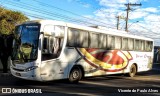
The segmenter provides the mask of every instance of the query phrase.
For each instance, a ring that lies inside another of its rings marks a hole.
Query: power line
[[[115,19],[115,17],[113,18],[114,17],[108,17],[110,16],[106,15],[106,13],[111,14],[111,12],[104,12],[104,10],[96,8],[95,6],[91,6],[92,8],[101,12],[105,15],[105,19],[109,20],[109,18],[111,19]],[[82,5],[86,5],[86,3],[82,2],[79,0],[72,0]],[[122,3],[112,3],[110,4],[122,5]],[[118,24],[119,24],[117,21],[117,30],[119,26]],[[118,19],[117,16],[116,18]],[[108,4],[108,3],[107,2],[107,4]],[[123,12],[123,14],[124,14],[124,13]]]
[[[81,22],[81,24],[86,24],[86,23],[90,24],[95,25],[99,25],[97,23],[100,23],[98,22],[95,23],[97,24],[89,22],[88,21],[90,20],[85,20],[86,21],[75,19],[76,18],[66,17],[66,15],[64,15],[57,13],[56,12],[52,13],[47,10],[39,11],[40,10],[36,8],[38,7],[34,8],[36,7],[32,7],[32,5],[23,3],[24,4],[12,2],[8,2],[8,4],[9,4],[15,7],[15,6],[18,7],[29,10],[36,12],[39,14],[40,13],[49,15],[53,15],[54,13],[54,16],[58,18],[62,18],[63,16],[63,20],[65,18],[70,19],[70,21],[79,22]],[[106,26],[106,22],[105,24],[100,25],[102,26]],[[95,22],[94,20],[93,20],[91,20],[89,21]]]
[[[63,18],[68,19],[71,21],[77,22],[81,22],[95,25],[96,24],[85,21],[79,20],[74,18],[74,19],[70,17],[57,13],[53,12],[55,13],[52,13],[46,10],[41,11],[38,9],[27,5],[21,4],[14,4],[11,2],[12,3],[7,3],[13,6],[20,7],[19,6],[22,8],[25,9],[39,13],[44,14],[49,16],[53,16],[58,18],[62,18],[65,19]],[[18,6],[17,6],[17,5],[18,5]]]
[[[59,18],[63,18],[63,20],[66,20],[67,19],[67,20],[73,21],[73,22],[81,23],[81,24],[88,23],[88,22],[85,22],[85,21],[80,21],[75,19],[75,18],[71,18],[71,17],[63,17],[63,15],[62,14],[56,13],[55,15],[53,15],[53,13],[50,12],[48,12],[48,10],[38,11],[38,9],[36,8],[36,11],[35,11],[35,7],[34,8],[30,6],[26,6],[26,7],[28,7],[28,8],[24,8],[25,7],[25,4],[21,5],[20,8],[22,8],[23,5],[23,8],[29,10],[37,12],[37,13],[46,14],[47,16],[50,16],[50,17],[46,17],[52,19],[52,16],[54,16]],[[27,14],[33,17],[37,17],[37,14],[31,14],[31,13],[29,13],[29,12],[27,13],[27,12],[24,12],[25,14]],[[17,3],[16,5],[13,5],[13,6],[19,6],[20,4]],[[38,17],[43,17],[43,18],[46,18],[44,15],[43,16],[40,16],[40,15]],[[64,16],[66,16],[65,14]],[[12,3],[12,2],[11,2]],[[26,5],[27,5],[27,4]],[[148,31],[149,31],[149,30]]]
[[[151,29],[147,29],[147,28],[139,24],[135,24],[142,28],[148,31],[146,32],[147,31],[142,31],[148,34],[150,36],[152,34],[156,34],[155,35],[155,36],[159,36],[160,38],[160,34],[152,31]],[[139,34],[141,33],[140,31]],[[146,35],[145,34],[145,36],[146,36]],[[151,33],[151,34],[150,34],[150,33]]]
[[[107,23],[101,22],[95,19],[93,19],[82,16],[79,14],[71,12],[70,11],[59,8],[52,5],[47,4],[36,0],[32,0],[41,4],[42,4],[47,7],[51,7],[62,11],[67,12],[74,15],[79,16],[81,17],[89,20],[93,20],[100,23],[101,23],[105,25],[109,25]]]
[[[22,12],[28,16],[30,16],[36,18],[43,19],[48,18],[49,19],[53,19],[53,18],[42,16],[40,16],[36,14],[31,13],[33,14],[26,12]],[[11,8],[14,10],[21,11],[16,9],[15,9]],[[74,20],[69,20],[74,22],[76,21]],[[80,22],[78,23],[82,23],[84,22]],[[60,18],[63,19],[65,18]]]
[[[119,30],[119,26],[120,22],[119,24],[120,19],[126,19],[126,18],[122,16],[118,16],[116,17],[117,19],[117,30]]]
[[[104,12],[104,10],[102,10],[102,8],[100,9],[94,6],[90,6],[92,9],[97,10],[101,12],[104,13],[104,15],[105,15],[105,13],[109,13],[110,14],[110,12]],[[85,3],[79,0],[73,0],[74,2],[77,2],[78,4],[81,4],[81,5],[87,5],[88,3]],[[112,17],[104,16],[107,17],[106,19],[111,18],[113,19]],[[110,4],[120,4],[120,3],[110,3]],[[115,19],[115,18],[114,19]]]

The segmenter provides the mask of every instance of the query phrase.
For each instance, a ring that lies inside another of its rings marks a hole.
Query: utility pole
[[[131,10],[130,6],[141,6],[142,4],[141,3],[139,4],[134,3],[136,4],[127,3],[129,4],[123,4],[127,7],[126,12],[126,16],[127,14],[126,19],[126,24],[125,31],[128,32],[128,23],[129,11]]]
[[[119,30],[119,22],[120,16],[115,17],[117,18],[117,30]]]
[[[117,30],[119,30],[119,23],[120,19],[127,19],[123,16],[119,16],[115,17],[117,18]]]

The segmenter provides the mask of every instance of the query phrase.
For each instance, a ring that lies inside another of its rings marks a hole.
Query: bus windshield
[[[20,61],[18,62],[20,63],[25,62],[29,62],[34,60],[37,59],[38,49],[38,44],[40,29],[40,25],[38,24],[24,24],[26,25],[17,26],[15,30],[15,39],[13,43],[13,47],[12,60]]]

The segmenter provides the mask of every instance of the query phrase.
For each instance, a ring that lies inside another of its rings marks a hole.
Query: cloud
[[[99,1],[99,5],[101,6],[108,7],[120,8],[123,7],[121,8],[125,7],[124,4],[131,3],[140,3],[142,1],[148,1],[146,0],[111,0],[113,1],[109,0],[96,0]]]
[[[126,14],[125,10],[126,8],[127,7],[123,4],[127,4],[129,1],[130,3],[134,2],[134,3],[138,1],[142,1],[140,0],[112,0],[114,1],[106,0],[97,0],[99,1],[99,5],[103,7],[103,8],[100,9],[95,11],[94,14],[97,16],[101,17],[105,17],[107,16],[111,18],[114,18],[118,15],[123,15],[123,18]],[[139,10],[140,11],[136,10],[138,11],[129,12],[133,14],[131,16],[129,13],[129,17],[132,19],[135,19],[144,17],[145,16],[149,14],[146,12],[141,11]],[[152,12],[157,12],[157,10],[153,8],[147,8],[149,9],[144,9],[145,11]]]
[[[90,8],[92,6],[90,4],[83,2],[80,0],[66,0],[69,2],[75,2],[81,5],[86,8]]]
[[[157,15],[160,11],[159,7],[149,7],[143,6],[142,8],[140,7],[133,7],[135,10],[129,12],[129,19],[128,26],[130,26],[128,30],[130,31],[130,33],[147,37],[154,39],[156,45],[160,45],[160,29],[159,31],[160,25],[160,15]],[[146,0],[111,0],[96,0],[99,1],[99,5],[101,6],[101,9],[95,11],[94,13],[96,17],[93,17],[99,19],[99,20],[103,20],[103,22],[110,23],[110,26],[116,29],[117,20],[116,17],[117,16],[119,15],[123,17],[126,17],[126,10],[125,12],[126,6],[123,4],[132,3],[137,3],[144,2],[148,3],[150,1]],[[125,26],[125,21],[124,19],[120,19],[120,29],[123,28],[122,30],[124,30]],[[138,21],[137,20],[141,22],[135,23],[133,22]],[[108,24],[107,27],[109,26]]]
[[[144,1],[142,2],[147,2],[147,0],[111,0],[113,1],[107,0],[97,0],[99,1],[99,5],[103,7],[102,9],[101,7],[101,9],[94,12],[98,17],[100,15],[104,17],[104,14],[108,15],[107,13],[111,14],[109,15],[111,16],[125,14],[127,13],[123,11],[127,8],[126,7],[124,4],[131,3],[139,2]],[[137,6],[133,7],[138,9],[134,11],[129,12],[131,13],[131,15],[129,14],[130,15],[130,19],[134,19],[141,18],[146,16],[150,13],[154,13],[158,12],[158,9],[153,7],[145,8],[139,8],[139,5],[138,8],[136,7]],[[110,15],[113,14],[115,15]],[[99,12],[100,11],[102,12]]]
[[[143,11],[157,13],[155,12],[159,12],[159,10],[158,9],[153,7],[148,7],[150,8],[146,8],[142,9]]]
[[[134,11],[136,12],[131,12],[129,15],[129,19],[135,19],[142,18],[148,15],[148,13],[147,12],[139,11]]]
[[[138,23],[132,24],[133,25],[129,27],[129,32],[133,34],[146,37],[151,38],[155,40],[155,45],[158,46],[160,45],[160,31],[159,30],[160,26],[160,22],[156,21],[158,22],[151,22],[150,19],[153,18],[157,18],[157,16],[153,16],[155,15],[151,16],[147,16],[146,19],[146,20],[143,21]],[[131,24],[130,22],[129,24]]]
[[[141,1],[143,0],[127,0],[129,4],[130,3],[136,3]]]
[[[102,8],[102,9],[97,10],[93,13],[97,16],[100,17],[105,17],[103,18],[107,17],[111,18],[115,18],[115,17],[120,10],[116,9],[113,10],[112,8],[106,9]]]
[[[159,15],[151,14],[153,15],[149,15],[143,19],[145,19],[145,21],[154,22],[160,22],[160,15]]]
[[[104,7],[120,8],[120,7],[124,7],[124,5],[123,4],[126,3],[126,0],[113,0],[111,1],[111,0],[98,0],[99,1],[99,5],[104,6]],[[118,4],[119,4],[119,5]],[[122,4],[122,5],[121,5]],[[117,5],[118,5],[118,6]]]
[[[93,15],[83,15],[83,17],[89,18],[93,18]]]

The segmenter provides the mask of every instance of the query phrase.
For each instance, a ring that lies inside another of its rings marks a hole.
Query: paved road
[[[0,95],[8,95],[6,96],[15,95],[34,95],[32,96],[39,95],[51,95],[49,96],[58,95],[64,96],[67,95],[74,95],[79,96],[77,95],[90,96],[100,96],[104,95],[119,96],[123,95],[132,96],[138,95],[149,96],[159,96],[160,94],[160,73],[159,66],[154,66],[154,70],[148,71],[150,72],[139,73],[133,78],[127,77],[123,75],[114,75],[98,77],[90,78],[86,78],[79,82],[79,84],[71,84],[64,80],[61,80],[49,82],[39,82],[23,80],[13,77],[9,74],[2,74],[0,78]],[[14,92],[18,92],[19,91],[15,91],[19,89],[27,91],[30,89],[41,89],[37,91],[42,91],[42,94],[20,94],[16,93],[12,94],[2,94],[2,88],[11,88],[16,90],[14,90]]]

